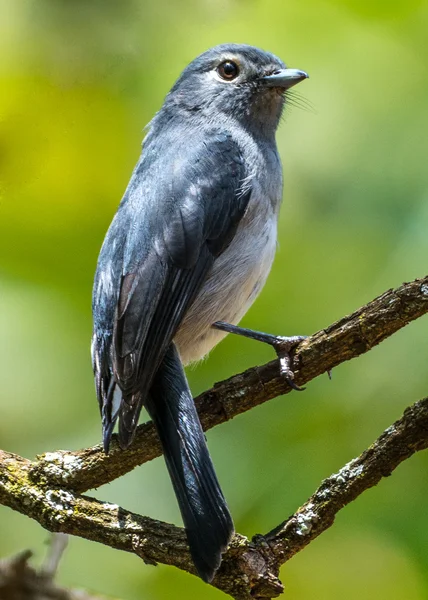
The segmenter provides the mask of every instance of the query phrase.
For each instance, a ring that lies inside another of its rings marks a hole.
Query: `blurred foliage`
[[[307,70],[312,78],[296,90],[314,109],[288,108],[277,138],[285,169],[285,197],[280,224],[280,245],[273,271],[260,298],[244,319],[244,325],[284,334],[309,334],[351,311],[386,289],[426,273],[428,250],[428,142],[427,3],[419,0],[322,0],[248,0],[153,2],[98,0],[0,0],[0,267],[1,397],[0,447],[32,457],[39,452],[95,444],[101,436],[89,358],[91,282],[100,245],[138,156],[144,128],[182,68],[202,50],[225,41],[252,43],[274,52],[294,67]],[[311,383],[305,393],[279,398],[208,433],[210,447],[239,531],[248,535],[268,530],[296,509],[324,478],[360,452],[412,402],[428,393],[428,322],[425,317],[368,354],[335,370],[332,383],[325,376]],[[396,473],[343,511],[332,528],[282,569],[288,597],[296,600],[346,598],[421,600],[428,597],[428,457],[425,453],[402,465]],[[220,598],[220,594],[192,577],[170,568],[145,566],[138,558],[74,538],[61,567],[62,584],[80,586],[127,600],[172,598]],[[97,491],[97,495],[140,513],[179,523],[178,511],[162,460],[158,460]],[[188,374],[195,394],[219,380],[273,356],[260,344],[230,337]],[[6,556],[26,547],[39,548],[48,535],[36,524],[2,506],[0,510],[0,554]]]

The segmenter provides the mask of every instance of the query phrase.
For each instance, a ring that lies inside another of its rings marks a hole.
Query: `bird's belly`
[[[199,360],[209,352],[227,333],[212,328],[213,323],[220,320],[235,324],[239,322],[260,292],[270,271],[276,248],[277,217],[273,213],[264,219],[256,218],[250,223],[241,223],[230,246],[217,258],[209,275],[197,297],[185,317],[174,339],[184,364]]]

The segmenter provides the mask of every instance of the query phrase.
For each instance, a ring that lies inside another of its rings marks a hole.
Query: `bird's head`
[[[309,76],[303,71],[286,68],[285,64],[273,54],[248,45],[224,44],[210,49],[199,56],[188,65],[174,85],[166,98],[164,106],[166,110],[170,109],[184,117],[188,116],[220,124],[222,119],[236,119],[248,126],[274,133],[280,118],[288,89]]]

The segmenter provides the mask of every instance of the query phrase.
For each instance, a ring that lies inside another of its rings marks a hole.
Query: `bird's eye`
[[[225,80],[230,81],[236,78],[239,74],[239,67],[235,62],[231,61],[225,61],[217,67],[217,72],[220,77]]]

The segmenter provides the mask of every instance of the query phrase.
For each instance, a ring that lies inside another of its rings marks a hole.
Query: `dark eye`
[[[225,80],[229,81],[235,79],[239,74],[239,67],[235,62],[231,61],[225,61],[217,67],[217,71],[220,77]]]

